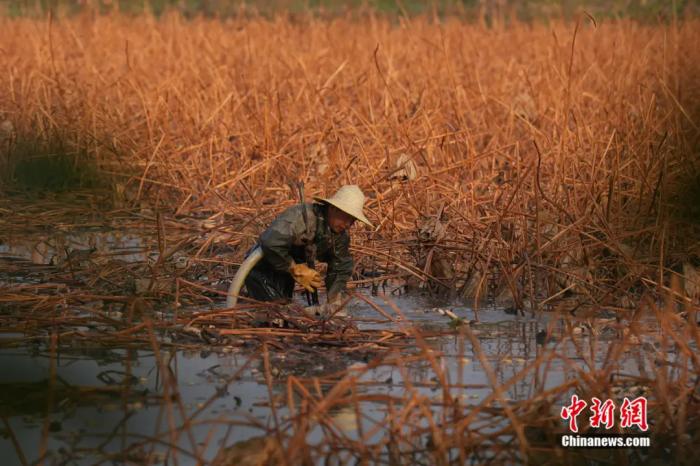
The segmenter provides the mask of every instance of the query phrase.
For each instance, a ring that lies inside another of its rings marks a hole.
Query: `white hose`
[[[243,285],[246,278],[252,269],[263,257],[263,250],[258,246],[256,246],[242,263],[232,280],[227,293],[227,302],[226,304],[228,308],[235,306],[239,297],[239,293]]]

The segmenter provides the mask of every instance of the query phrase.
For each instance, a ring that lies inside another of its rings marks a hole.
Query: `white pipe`
[[[263,257],[263,252],[260,246],[256,246],[242,263],[232,280],[227,293],[227,302],[226,304],[228,308],[235,306],[239,297],[239,293],[243,285],[246,278],[252,269]]]

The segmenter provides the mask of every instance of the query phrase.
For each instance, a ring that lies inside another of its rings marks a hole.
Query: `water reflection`
[[[0,242],[0,257],[25,260],[37,265],[60,265],[69,260],[75,261],[76,265],[80,262],[91,258],[108,257],[116,257],[126,262],[140,262],[146,260],[148,242],[142,233],[111,230],[107,231],[92,231],[75,231],[65,232],[57,231],[51,234],[34,235],[30,237],[14,236],[3,238]]]
[[[334,430],[352,440],[360,440],[360,432],[370,432],[387,417],[388,404],[378,398],[405,400],[412,392],[431,399],[436,417],[440,415],[440,402],[446,395],[459,400],[465,408],[492,396],[492,387],[479,354],[465,332],[439,337],[426,337],[426,349],[433,358],[407,358],[404,363],[372,366],[375,355],[343,353],[337,350],[297,347],[275,352],[271,346],[267,365],[259,351],[235,347],[164,351],[157,352],[131,348],[106,348],[97,344],[80,347],[58,346],[53,354],[46,344],[0,350],[0,413],[7,422],[0,445],[0,458],[18,458],[12,437],[30,462],[40,459],[43,444],[51,463],[92,464],[103,460],[164,463],[170,447],[176,444],[179,464],[195,464],[197,456],[208,460],[238,458],[253,450],[272,448],[264,436],[273,425],[287,422],[288,380],[292,376],[308,384],[315,397],[322,397],[334,388],[334,375],[349,369],[357,373],[357,393],[377,395],[355,403],[339,403],[329,412]],[[478,313],[480,318],[469,326],[499,384],[521,377],[504,388],[504,402],[529,399],[578,375],[576,368],[559,357],[521,374],[533,361],[554,350],[588,372],[604,366],[609,345],[619,337],[617,331],[582,334],[567,338],[566,323],[546,314],[535,317],[517,317],[495,309]],[[424,311],[430,303],[407,296],[396,301],[410,322],[427,331],[447,328],[445,317]],[[628,374],[653,373],[653,364],[638,351],[627,351],[614,363],[619,372]],[[349,312],[359,318],[377,317],[371,307],[355,302]],[[329,427],[316,426],[306,440],[311,444],[321,443]],[[477,319],[472,310],[457,306],[452,310],[467,322]],[[553,338],[544,344],[536,336],[550,326]],[[367,441],[378,441],[387,434],[380,428]],[[449,391],[442,390],[441,375],[450,383]],[[491,425],[483,428],[491,432],[499,427]],[[392,308],[378,301],[389,314]],[[427,419],[419,419],[418,424],[427,426]]]

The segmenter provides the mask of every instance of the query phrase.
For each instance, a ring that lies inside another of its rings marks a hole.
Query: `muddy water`
[[[81,255],[86,255],[92,253],[114,255],[127,262],[138,262],[146,260],[148,242],[143,235],[136,232],[123,232],[111,230],[107,231],[93,230],[94,231],[56,232],[51,234],[33,235],[29,238],[22,236],[17,236],[0,241],[0,258],[5,258],[28,261],[36,265],[56,265],[66,260],[68,255],[71,254],[79,259]]]
[[[270,353],[272,385],[267,387],[260,351],[239,347],[204,347],[193,350],[160,351],[160,363],[153,352],[125,347],[105,347],[97,343],[80,347],[58,347],[53,358],[46,340],[26,346],[0,349],[0,413],[4,422],[0,427],[0,455],[3,464],[20,464],[20,454],[30,463],[39,459],[43,451],[54,464],[92,464],[108,461],[162,464],[169,444],[179,445],[178,464],[194,464],[193,451],[209,461],[221,450],[261,436],[277,422],[283,422],[289,413],[283,404],[276,405],[276,414],[271,411],[270,398],[285,397],[287,376],[324,377],[348,369],[362,370],[368,361],[333,350],[310,353],[298,351]],[[605,320],[587,321],[572,338],[562,337],[566,324],[550,314],[514,316],[495,306],[475,312],[459,303],[440,303],[423,297],[393,297],[395,304],[404,312],[409,324],[421,328],[447,330],[449,321],[432,308],[447,305],[469,325],[499,383],[507,382],[552,345],[575,365],[555,359],[544,369],[533,370],[505,390],[503,402],[528,399],[577,376],[574,365],[587,370],[603,365],[609,344],[619,337],[619,330]],[[492,393],[491,383],[470,341],[457,333],[427,340],[451,385],[451,396],[461,398],[464,406],[476,405]],[[405,370],[381,365],[366,372],[361,378],[367,392],[401,397],[409,385],[437,402],[445,395],[429,362],[422,360],[406,364]],[[386,404],[361,402],[361,410],[366,416],[358,420],[353,406],[333,411],[334,421],[349,439],[358,439],[358,422],[365,433],[386,414]],[[147,252],[139,236],[104,233],[86,243],[80,238],[63,238],[85,247],[119,251],[132,261],[143,260]],[[44,248],[0,245],[0,253],[47,265],[66,247],[46,239]],[[654,372],[653,364],[638,351],[628,351],[615,364],[619,373],[643,375]],[[349,314],[358,319],[360,327],[378,326],[361,321],[378,317],[373,309],[360,301],[349,305]],[[307,437],[310,444],[322,443],[324,431],[318,428]],[[190,427],[180,435],[169,434],[171,427],[180,427],[187,417]],[[369,297],[390,314],[394,312],[382,299]],[[2,333],[0,339],[18,338],[19,334]],[[654,340],[637,342],[653,350]],[[380,430],[370,442],[386,434]],[[544,338],[544,329],[553,330]]]
[[[164,367],[158,364],[152,352],[125,348],[59,348],[55,359],[56,381],[50,391],[48,385],[52,361],[46,344],[0,350],[0,371],[2,375],[1,410],[28,461],[37,460],[42,439],[47,437],[46,451],[57,463],[69,458],[77,464],[89,464],[125,451],[135,458],[149,456],[157,465],[166,449],[154,442],[155,438],[181,445],[184,451],[193,451],[190,438],[194,439],[202,456],[211,460],[221,448],[261,435],[274,424],[262,361],[258,355],[241,348],[221,348],[216,351],[208,350],[163,352],[170,376],[175,383],[182,405],[164,403]],[[536,334],[548,325],[547,315],[537,318],[512,316],[499,309],[479,311],[479,321],[471,325],[499,382],[510,379],[543,350]],[[463,337],[455,336],[428,340],[451,383],[465,386],[452,389],[452,396],[461,397],[466,405],[478,403],[491,393],[491,387],[480,362]],[[271,372],[274,376],[273,395],[284,394],[286,375],[321,376],[349,368],[362,368],[365,362],[330,352],[321,357],[278,353],[271,355]],[[374,393],[401,396],[408,382],[427,396],[439,400],[443,395],[433,371],[426,361],[407,364],[405,374],[395,367],[381,366],[366,373],[361,380],[376,383],[367,387]],[[506,399],[527,399],[574,376],[565,364],[554,361],[545,375],[534,371],[505,391]],[[435,303],[416,298],[404,298],[395,301],[413,323],[426,328],[444,328],[447,324],[445,318],[429,310]],[[588,345],[590,337],[584,335],[561,349],[582,366],[599,364],[605,355],[606,337],[599,338],[597,355],[592,359],[582,357],[575,347]],[[357,437],[357,421],[353,409],[349,407],[333,413],[337,424],[350,438]],[[639,356],[629,352],[619,363],[620,370],[627,374],[654,370]],[[177,438],[164,434],[170,425],[181,426],[184,414],[202,422]],[[365,429],[370,428],[371,418],[382,419],[385,413],[385,405],[363,403]],[[7,428],[0,442],[0,458],[18,458]],[[375,316],[370,307],[354,303],[349,312],[358,318]],[[474,320],[477,316],[468,308],[452,307],[464,320]],[[309,443],[320,443],[323,433],[318,429],[309,436]],[[194,459],[182,453],[179,464],[193,464]],[[285,407],[278,406],[278,420],[286,417]]]

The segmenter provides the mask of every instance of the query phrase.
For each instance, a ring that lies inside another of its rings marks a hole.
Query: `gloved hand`
[[[304,287],[308,292],[313,292],[315,288],[321,287],[323,283],[321,276],[316,270],[310,268],[305,264],[297,264],[292,261],[289,271],[295,281]]]

